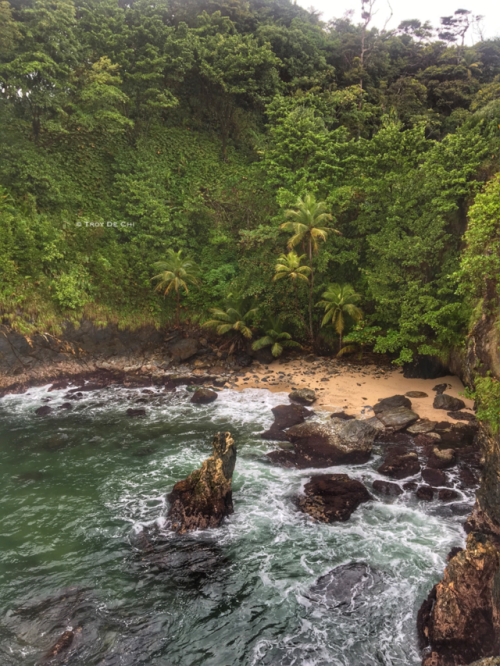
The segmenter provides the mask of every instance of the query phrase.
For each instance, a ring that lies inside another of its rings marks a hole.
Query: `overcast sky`
[[[417,18],[423,21],[430,20],[434,25],[438,26],[440,17],[453,14],[456,9],[467,9],[484,16],[483,27],[485,38],[500,37],[500,0],[419,0],[415,2],[409,2],[405,0],[377,0],[376,7],[377,13],[372,24],[381,29],[391,14],[390,3],[393,11],[393,17],[387,25],[387,29],[396,28],[402,20]],[[326,21],[332,18],[342,17],[350,8],[355,10],[354,19],[357,23],[360,19],[360,12],[361,0],[297,0],[298,4],[306,8],[314,7],[322,13],[322,19]],[[474,42],[478,39],[476,34]]]

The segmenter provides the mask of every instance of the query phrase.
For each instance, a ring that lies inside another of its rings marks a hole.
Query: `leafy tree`
[[[236,335],[236,339],[231,347],[231,351],[236,347],[241,347],[244,341],[252,338],[252,334],[251,323],[257,313],[258,309],[252,306],[247,299],[229,297],[227,302],[225,308],[209,308],[212,318],[203,324],[205,327],[212,328],[220,335],[231,333]]]
[[[362,319],[363,315],[362,311],[357,304],[361,300],[361,296],[348,284],[343,285],[335,284],[331,284],[322,295],[322,300],[318,302],[318,306],[324,307],[325,313],[321,325],[332,324],[339,336],[339,352],[342,348],[342,338],[346,323],[346,317],[351,318],[355,323]]]
[[[167,258],[154,264],[156,269],[162,272],[150,279],[159,281],[156,287],[156,291],[162,292],[164,289],[164,296],[175,292],[176,298],[176,321],[178,327],[180,324],[180,294],[181,288],[187,294],[189,293],[188,284],[198,284],[197,272],[198,270],[194,261],[188,257],[182,257],[182,250],[176,252],[171,248],[167,250]]]
[[[302,314],[299,306],[298,297],[297,281],[309,284],[309,276],[311,273],[311,268],[307,266],[302,265],[302,261],[306,258],[305,254],[298,256],[296,252],[292,250],[287,254],[281,254],[275,267],[275,274],[272,281],[284,279],[292,283],[294,292],[296,312],[307,330],[307,325]]]
[[[300,344],[293,340],[291,334],[285,331],[283,328],[282,322],[277,318],[270,318],[266,326],[265,335],[257,340],[252,345],[252,350],[258,350],[267,347],[271,347],[271,351],[274,357],[277,358],[282,354],[285,348],[300,348]]]
[[[313,254],[318,253],[319,240],[326,241],[329,231],[339,232],[324,225],[332,219],[332,215],[326,212],[326,204],[322,201],[317,202],[315,196],[307,193],[304,198],[298,198],[295,209],[289,209],[284,212],[289,220],[281,225],[281,229],[294,233],[288,241],[288,247],[291,249],[298,245],[307,250],[309,260],[310,276],[309,303],[309,331],[312,343],[314,339],[314,334],[312,318],[312,305],[314,282]]]

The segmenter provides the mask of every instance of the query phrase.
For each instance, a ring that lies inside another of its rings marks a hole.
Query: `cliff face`
[[[481,482],[473,511],[465,526],[468,536],[466,549],[451,558],[447,567],[442,581],[435,586],[420,610],[418,620],[421,643],[424,648],[423,666],[460,666],[470,664],[476,660],[500,655],[500,431],[495,433],[487,423],[482,422],[478,436],[484,460]],[[493,315],[490,301],[490,310],[485,309],[482,316],[471,331],[465,351],[452,357],[450,364],[452,370],[461,377],[466,384],[472,386],[475,379],[488,374],[500,378],[499,320]]]

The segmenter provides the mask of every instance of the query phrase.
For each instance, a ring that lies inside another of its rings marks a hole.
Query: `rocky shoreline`
[[[337,410],[328,424],[311,421],[312,410],[298,404],[274,408],[275,423],[262,437],[284,445],[268,456],[273,463],[300,468],[324,467],[345,462],[365,462],[375,440],[384,447],[384,460],[378,470],[388,480],[373,483],[375,494],[395,496],[409,489],[422,501],[437,497],[444,502],[455,499],[453,488],[447,487],[447,469],[457,467],[462,484],[479,486],[476,505],[464,528],[469,534],[465,550],[451,553],[443,580],[433,588],[419,613],[418,624],[424,666],[494,665],[500,650],[500,438],[484,424],[477,424],[457,394],[449,396],[450,386],[446,381],[433,399],[426,391],[414,391],[418,406],[426,395],[425,409],[439,408],[441,421],[430,420],[406,395],[383,395],[377,406],[366,406],[366,398],[356,411],[358,418]],[[307,364],[301,384],[278,363],[270,375],[269,359],[256,360],[246,355],[228,358],[202,335],[162,337],[157,331],[141,331],[136,342],[126,349],[131,332],[107,331],[98,353],[96,329],[85,324],[78,341],[38,339],[29,343],[16,334],[5,335],[0,346],[0,396],[23,392],[33,386],[51,384],[51,390],[68,388],[68,399],[78,399],[78,393],[115,385],[130,387],[162,386],[167,392],[185,384],[211,392],[224,387],[238,389],[257,387],[273,390],[300,390],[317,371],[343,379],[349,371],[360,388],[368,373],[389,387],[390,369],[379,365],[354,364],[344,361],[304,358],[297,363]],[[296,505],[314,519],[328,522],[347,519],[360,503],[372,500],[364,486],[344,475],[314,475]],[[470,336],[466,354],[452,356],[449,367],[470,386],[476,373],[499,369],[498,346],[493,339],[494,320],[485,315]],[[49,405],[40,408],[50,413]]]

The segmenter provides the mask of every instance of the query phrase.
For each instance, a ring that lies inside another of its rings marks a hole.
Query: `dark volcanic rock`
[[[441,409],[452,412],[461,410],[465,408],[465,404],[463,400],[454,397],[444,393],[436,395],[433,402],[433,407],[436,409]]]
[[[373,489],[378,492],[385,495],[390,496],[398,496],[404,493],[402,489],[398,484],[392,482],[381,480],[375,480],[373,483]]]
[[[373,410],[376,415],[383,412],[397,408],[402,407],[409,409],[411,409],[411,402],[408,398],[403,395],[396,395],[391,397],[383,399],[379,401],[374,405]]]
[[[393,450],[388,453],[382,464],[378,469],[378,473],[397,479],[402,479],[417,474],[420,470],[420,466],[417,454],[413,452],[401,453],[397,450]]]
[[[38,408],[35,412],[36,415],[41,416],[45,416],[49,414],[53,411],[53,408],[47,405]]]
[[[338,521],[346,521],[360,504],[372,500],[371,496],[363,484],[358,481],[351,479],[345,474],[325,474],[312,477],[310,481],[304,487],[304,495],[298,499],[298,505],[301,510],[320,522],[332,523]]]
[[[425,482],[430,486],[436,487],[437,486],[445,486],[447,481],[445,473],[439,469],[427,468],[422,471],[422,477]]]
[[[143,408],[135,408],[137,409],[132,408],[128,408],[126,412],[127,416],[132,417],[142,417],[146,415],[146,410]]]
[[[235,356],[235,363],[242,368],[250,366],[253,362],[254,359],[248,354],[244,353],[240,353]]]
[[[444,393],[448,387],[448,384],[444,383],[443,383],[435,386],[434,386],[432,390],[436,392],[439,395]]]
[[[365,422],[356,420],[342,421],[335,418],[325,423],[309,422],[294,426],[286,432],[294,447],[293,451],[280,451],[272,452],[267,456],[275,463],[302,469],[309,467],[327,467],[338,464],[360,464],[366,462],[370,457],[375,436],[377,431],[371,426]]]
[[[430,453],[427,463],[427,467],[435,469],[445,469],[452,466],[456,463],[456,452],[452,449],[441,449],[437,447],[434,447],[431,454]]]
[[[190,402],[196,404],[208,404],[216,400],[218,396],[217,392],[210,390],[211,389],[200,388],[195,391],[191,397]]]
[[[309,405],[313,404],[316,400],[316,392],[310,389],[305,388],[292,391],[288,396],[291,401],[294,402],[305,405]]]
[[[443,501],[451,501],[459,498],[460,494],[456,491],[452,489],[447,488],[445,489],[441,489],[438,494],[438,498]]]
[[[354,420],[356,417],[352,415],[349,415],[344,412],[337,412],[331,414],[331,418],[337,418],[341,420]]]
[[[452,418],[458,420],[473,423],[478,423],[475,415],[469,412],[461,411],[455,411],[453,412],[448,412],[447,415]]]
[[[293,405],[282,405],[272,408],[275,420],[270,429],[261,434],[262,439],[281,441],[289,441],[289,436],[283,431],[286,429],[304,422],[305,418],[314,415],[314,412],[301,405],[291,404]]]
[[[377,417],[386,428],[390,428],[394,430],[401,430],[415,423],[419,418],[418,414],[403,406],[389,409],[377,413]]]
[[[231,481],[236,461],[236,448],[230,432],[216,434],[212,442],[213,454],[205,461],[200,469],[194,471],[184,480],[176,483],[172,491],[168,496],[170,507],[168,514],[173,529],[181,534],[192,530],[218,527],[224,518],[233,512]]]
[[[434,495],[434,491],[432,487],[426,485],[422,485],[424,486],[420,486],[417,490],[416,493],[417,498],[423,500],[428,501],[432,500]]]
[[[64,403],[58,408],[61,410],[72,410],[73,407],[71,403],[67,402],[65,403]]]
[[[447,565],[443,579],[431,592],[429,599],[425,601],[419,613],[419,633],[423,647],[429,645],[429,654],[424,657],[423,666],[452,666],[460,664],[469,664],[475,660],[498,654],[500,635],[500,623],[498,597],[498,572],[500,568],[500,555],[497,548],[487,536],[474,532],[468,536],[466,550],[460,552],[453,557]]]
[[[365,563],[359,562],[339,566],[319,578],[306,596],[311,600],[331,608],[338,607],[346,607],[353,611],[368,595],[372,596],[379,595],[383,590],[384,582],[382,574]]]
[[[408,391],[405,395],[406,397],[411,398],[416,398],[414,399],[420,398],[424,398],[428,397],[428,394],[424,392],[420,391]]]

